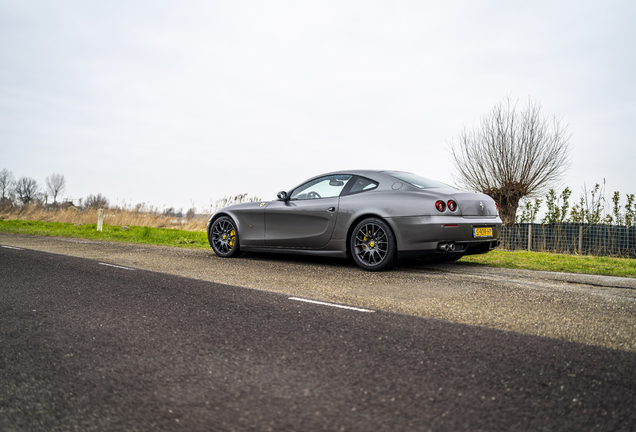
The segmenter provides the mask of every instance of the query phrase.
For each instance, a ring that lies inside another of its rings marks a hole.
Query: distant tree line
[[[52,174],[46,178],[44,189],[34,178],[23,176],[15,180],[12,172],[5,168],[0,171],[0,208],[14,207],[20,205],[29,205],[33,203],[48,204],[49,195],[52,199],[52,205],[56,206],[58,197],[66,188],[66,181],[64,176],[60,174]]]
[[[58,200],[63,192],[66,190],[66,180],[64,175],[55,173],[46,177],[44,186],[40,185],[35,179],[25,176],[16,179],[11,171],[5,168],[0,171],[0,209],[4,210],[20,206],[38,205],[44,207],[50,207],[54,208],[71,206],[85,208],[108,208],[109,204],[109,200],[100,193],[96,195],[89,194],[85,199],[79,199],[79,205],[76,205],[72,202],[68,200],[60,202]]]
[[[24,176],[16,179],[11,171],[5,168],[0,171],[0,211],[5,211],[17,207],[37,205],[44,208],[53,209],[72,207],[83,209],[111,209],[111,203],[102,193],[90,194],[86,197],[75,200],[60,200],[61,195],[66,189],[66,180],[64,175],[54,173],[46,177],[44,186],[40,185],[34,178]],[[196,214],[196,210],[193,206],[184,214],[182,209],[168,208],[159,212],[153,208],[152,210],[143,204],[137,204],[132,210],[139,213],[160,213],[166,216],[193,219]]]

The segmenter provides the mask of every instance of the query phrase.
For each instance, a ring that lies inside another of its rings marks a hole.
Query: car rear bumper
[[[499,246],[500,240],[490,240],[492,241],[468,242],[464,244],[456,243],[457,248],[453,251],[441,251],[438,249],[410,250],[404,251],[398,251],[398,260],[406,260],[420,258],[430,258],[434,259],[439,258],[457,258],[468,255],[480,254],[488,252]]]
[[[448,254],[459,254],[463,255],[477,253],[482,253],[477,251],[486,248],[485,252],[497,246],[502,224],[500,218],[464,218],[460,216],[423,216],[419,217],[386,218],[395,233],[399,254],[406,257],[411,252],[415,253]],[[474,237],[473,228],[492,227],[492,236],[486,237]],[[454,251],[441,251],[437,249],[440,244],[455,244]]]

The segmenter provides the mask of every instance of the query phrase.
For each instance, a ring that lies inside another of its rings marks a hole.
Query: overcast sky
[[[147,202],[158,207],[205,208],[222,196],[246,193],[268,199],[314,175],[341,169],[375,168],[409,171],[452,184],[449,143],[464,126],[471,127],[496,103],[509,96],[523,105],[529,97],[541,102],[544,115],[560,115],[572,134],[572,163],[563,186],[569,186],[577,199],[584,186],[607,180],[607,191],[636,192],[636,1],[624,1],[330,1],[58,1],[0,0],[0,169],[7,168],[17,177],[30,176],[42,184],[50,173],[63,173],[67,181],[66,197],[78,198],[101,192],[114,203]]]

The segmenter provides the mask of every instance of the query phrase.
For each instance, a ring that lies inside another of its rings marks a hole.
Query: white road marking
[[[373,310],[363,309],[354,307],[335,304],[318,301],[311,300],[307,299],[293,297],[289,297],[290,300],[294,300],[317,304],[334,307],[346,309],[353,310],[361,312],[376,312]]]
[[[109,266],[113,267],[118,268],[129,270],[135,270],[133,269],[121,266],[105,263],[98,263],[101,265]]]
[[[15,247],[2,245],[0,247],[11,249],[17,250],[21,250],[23,249]]]

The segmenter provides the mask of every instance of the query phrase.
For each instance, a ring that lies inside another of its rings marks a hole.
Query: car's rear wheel
[[[373,271],[388,270],[394,265],[397,253],[397,248],[394,234],[388,224],[382,220],[377,218],[369,218],[360,222],[353,230],[350,241],[350,248],[353,258],[357,265],[366,270]]]
[[[212,226],[210,227],[209,242],[214,251],[217,256],[226,258],[238,256],[240,254],[239,241],[239,234],[234,221],[230,217],[222,216],[213,222]]]

